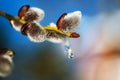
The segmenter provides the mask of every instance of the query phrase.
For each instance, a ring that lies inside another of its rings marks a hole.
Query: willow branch
[[[23,24],[25,23],[25,21],[20,19],[18,16],[13,16],[7,13],[0,10],[0,16],[2,16],[10,21],[12,20],[20,23]],[[48,27],[49,26],[45,27],[42,27],[46,30],[51,30],[59,33],[65,35],[69,37],[70,35],[70,33],[64,33],[56,28],[54,28],[50,26]]]
[[[2,16],[10,21],[13,20],[17,22],[19,22],[23,24],[24,22],[21,21],[19,17],[15,16],[13,16],[7,13],[0,10],[0,16]]]

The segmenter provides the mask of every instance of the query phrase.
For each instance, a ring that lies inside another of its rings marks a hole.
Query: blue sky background
[[[8,80],[40,80],[39,74],[43,76],[40,71],[41,70],[39,66],[40,62],[43,63],[44,63],[44,57],[46,61],[46,55],[47,55],[49,55],[53,60],[54,62],[54,60],[62,62],[63,66],[57,66],[55,65],[56,68],[61,67],[63,67],[59,69],[62,69],[60,73],[58,69],[58,76],[62,76],[59,73],[63,74],[65,70],[66,74],[64,74],[68,77],[69,77],[70,73],[74,72],[74,67],[73,62],[71,65],[71,60],[67,60],[63,55],[63,52],[59,49],[59,45],[48,42],[40,43],[34,43],[30,41],[29,40],[26,36],[24,36],[20,33],[14,30],[6,19],[2,17],[0,17],[0,48],[8,47],[9,48],[13,49],[16,53],[16,55],[14,59],[15,63],[15,68],[12,75],[9,77],[5,79]],[[95,18],[90,19],[92,18],[89,17],[94,17],[102,13],[109,14],[107,15],[111,14],[120,8],[120,0],[59,0],[16,0],[12,1],[10,0],[3,0],[5,1],[0,1],[0,10],[2,10],[8,13],[13,15],[17,15],[17,12],[19,8],[23,5],[29,4],[29,5],[37,7],[43,9],[45,12],[45,16],[43,20],[41,22],[42,25],[47,25],[51,22],[57,23],[56,22],[57,20],[61,14],[65,12],[69,12],[79,10],[81,11],[83,16],[82,19],[80,27],[82,27],[77,31],[80,32],[82,34],[84,34],[85,29],[88,28],[88,23],[91,27],[89,20],[90,21]],[[60,58],[54,59],[54,56],[62,56]],[[40,61],[42,56],[43,56],[43,62]],[[49,54],[53,54],[55,55],[51,57]],[[72,40],[72,43],[74,43],[74,40]],[[47,54],[45,55],[42,54],[46,53]],[[52,80],[50,79],[45,79],[48,80]],[[62,80],[66,80],[64,79],[59,79]],[[48,56],[48,60],[49,62],[49,58]],[[55,78],[55,80],[59,80],[57,79]],[[94,23],[97,24],[97,23],[98,22]]]

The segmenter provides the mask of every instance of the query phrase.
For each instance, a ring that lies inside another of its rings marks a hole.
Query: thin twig
[[[14,20],[15,21],[23,24],[23,23],[20,19],[19,17],[15,16],[13,16],[0,10],[0,16],[2,16],[9,20],[9,21]]]

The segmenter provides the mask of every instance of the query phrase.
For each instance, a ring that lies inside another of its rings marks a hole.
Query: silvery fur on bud
[[[42,26],[37,23],[33,22],[31,22],[29,26],[29,28],[27,32],[27,35],[30,40],[34,42],[44,42],[42,41],[46,40],[46,30],[44,30]]]
[[[19,22],[11,20],[10,22],[12,26],[16,31],[20,31],[21,28],[23,24]]]
[[[66,40],[66,36],[57,32],[53,31],[47,31],[46,37],[46,41],[47,40],[54,43],[61,43],[65,41]]]
[[[41,21],[44,17],[44,11],[42,9],[35,7],[30,7],[26,14],[24,18],[26,22],[27,21],[37,21],[37,22]]]
[[[74,11],[76,12],[72,12],[67,14],[62,14],[65,16],[60,17],[60,19],[59,18],[58,22],[60,24],[60,28],[63,32],[74,32],[75,29],[79,26],[81,18],[82,15],[80,11]],[[59,25],[56,25],[58,26],[59,28]],[[59,22],[60,20],[60,23]]]

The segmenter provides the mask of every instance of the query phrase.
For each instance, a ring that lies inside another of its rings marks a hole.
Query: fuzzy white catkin
[[[15,30],[20,32],[21,28],[23,24],[20,23],[12,20],[10,22],[12,26]]]
[[[12,72],[13,66],[13,62],[12,58],[8,55],[4,54],[6,55],[0,56],[0,77],[5,77],[9,76]]]
[[[32,14],[36,15],[36,17],[33,21],[39,22],[43,19],[45,14],[44,12],[45,11],[40,8],[34,7],[30,7],[32,8],[29,8],[28,12],[25,14],[29,16],[28,17],[31,17],[31,15],[30,16],[28,14]]]
[[[72,32],[73,31],[79,26],[82,15],[81,11],[76,11],[69,13],[64,17],[64,18],[62,26],[63,25],[62,31],[65,32]]]
[[[29,25],[30,28],[27,34],[28,37],[31,41],[36,42],[42,42],[46,40],[46,32],[41,25],[35,22],[33,23],[31,23],[30,27]]]
[[[54,43],[63,43],[65,41],[66,37],[66,36],[63,35],[54,31],[47,31],[46,37],[46,41],[47,40]]]

